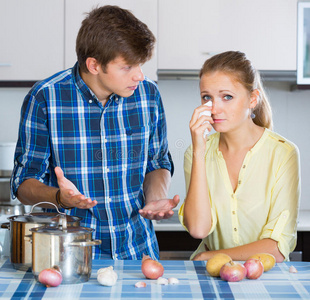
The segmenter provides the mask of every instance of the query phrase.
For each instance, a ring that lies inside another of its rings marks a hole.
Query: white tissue
[[[211,111],[209,110],[205,111],[204,111],[200,113],[199,117],[203,116],[203,115],[207,116],[211,116]],[[209,107],[212,107],[212,101],[208,101],[208,102],[203,105],[205,105]],[[203,135],[205,139],[206,135],[210,132],[209,131],[207,128],[204,132],[204,135]],[[206,122],[210,123],[207,121],[202,124],[205,124]]]

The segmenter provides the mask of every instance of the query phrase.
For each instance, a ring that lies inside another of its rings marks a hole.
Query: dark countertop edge
[[[9,81],[0,80],[0,88],[20,88],[31,87],[38,81],[19,81],[21,80],[13,81]]]

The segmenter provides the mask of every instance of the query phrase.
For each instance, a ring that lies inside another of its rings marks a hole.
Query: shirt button
[[[110,171],[109,168],[106,168],[106,172],[108,173]]]
[[[237,228],[234,228],[234,231],[237,231]]]
[[[115,253],[114,257],[115,256],[116,259],[118,256],[119,255]]]
[[[231,213],[235,215],[236,212],[235,211],[231,211],[233,212]]]
[[[231,197],[234,198],[234,194],[231,194]]]
[[[90,99],[89,102],[90,104],[94,101]]]
[[[107,143],[108,140],[105,138],[104,139],[104,143]]]
[[[243,165],[243,168],[246,168],[246,165]]]
[[[112,226],[111,230],[112,228],[112,232],[115,232],[115,226]]]
[[[108,204],[109,203],[113,200],[109,197],[107,199]]]
[[[238,182],[239,186],[241,184],[241,180],[239,180]]]

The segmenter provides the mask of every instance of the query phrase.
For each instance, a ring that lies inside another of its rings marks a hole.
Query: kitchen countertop
[[[47,288],[35,280],[31,272],[19,271],[15,270],[8,259],[0,259],[0,299],[7,299],[121,299],[167,299],[171,300],[182,299],[231,299],[235,298],[242,299],[310,299],[310,262],[287,262],[278,264],[271,270],[265,273],[257,280],[251,280],[245,279],[239,282],[229,283],[209,276],[205,269],[206,261],[161,261],[165,269],[164,278],[175,277],[179,279],[179,285],[157,285],[155,280],[146,280],[141,271],[141,261],[133,260],[126,261],[100,260],[93,260],[93,266],[90,280],[85,283],[58,286],[53,288]],[[96,279],[96,273],[99,268],[112,266],[119,276],[115,286],[109,287],[99,285]],[[135,288],[135,283],[142,280],[147,283],[147,288]],[[289,268],[293,264],[299,273],[289,273]]]
[[[157,221],[153,221],[153,226],[154,224],[155,231],[185,231],[184,227],[180,224],[178,217],[178,213],[176,210],[174,214],[170,219],[168,219]],[[299,215],[297,229],[299,231],[310,231],[310,210],[300,210]]]

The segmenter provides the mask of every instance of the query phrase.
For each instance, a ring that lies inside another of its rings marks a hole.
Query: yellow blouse
[[[299,152],[296,145],[279,135],[265,128],[263,135],[253,148],[247,153],[239,174],[238,186],[235,192],[233,191],[223,155],[218,149],[220,133],[216,133],[210,136],[207,142],[207,147],[205,159],[212,218],[212,227],[208,236],[203,239],[201,244],[192,256],[205,250],[205,243],[209,250],[216,250],[230,248],[250,243],[265,238],[270,238],[278,242],[279,251],[285,256],[286,261],[289,257],[289,253],[293,251],[296,245],[297,235],[297,222],[300,193],[300,171]],[[184,157],[184,168],[187,192],[189,187],[192,161],[192,145],[186,151]],[[184,227],[183,218],[184,202],[179,211],[179,218]]]

